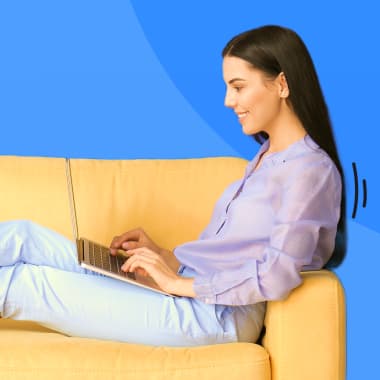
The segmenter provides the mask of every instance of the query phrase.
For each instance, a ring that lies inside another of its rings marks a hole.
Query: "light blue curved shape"
[[[377,45],[378,39],[374,29],[377,24],[375,3],[358,6],[347,6],[322,0],[313,6],[313,12],[309,12],[300,1],[288,1],[285,7],[273,7],[271,2],[256,2],[241,0],[230,2],[201,2],[146,2],[139,0],[131,0],[139,21],[155,53],[176,85],[192,106],[203,118],[211,128],[244,157],[250,159],[255,148],[250,139],[237,132],[238,123],[230,111],[222,108],[224,89],[221,72],[221,50],[231,37],[245,30],[267,24],[277,24],[292,28],[303,38],[313,58],[330,111],[341,161],[346,175],[347,214],[350,218],[354,205],[355,189],[352,162],[357,164],[359,182],[358,195],[358,205],[355,221],[380,232],[380,199],[380,178],[378,171],[377,147],[380,136],[377,120],[378,96],[376,83],[380,84],[380,80],[376,75],[370,80],[365,80],[369,66],[363,65],[362,54],[353,54],[357,45],[362,52],[370,52],[372,63],[379,59],[380,52],[372,47]],[[365,178],[367,185],[367,207],[363,207],[364,190],[362,182]],[[200,92],[199,86],[205,86],[208,91]]]

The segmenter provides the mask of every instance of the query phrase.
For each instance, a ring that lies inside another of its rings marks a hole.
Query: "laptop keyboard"
[[[91,265],[98,267],[107,271],[115,273],[122,276],[131,278],[135,279],[134,273],[128,272],[122,272],[121,267],[127,259],[127,258],[120,255],[115,256],[111,255],[108,248],[99,245],[89,241],[89,260]]]

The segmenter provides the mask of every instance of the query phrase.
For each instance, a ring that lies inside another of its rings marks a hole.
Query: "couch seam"
[[[256,367],[260,365],[265,364],[268,360],[260,360],[260,362],[243,363],[237,362],[230,363],[227,365],[215,365],[201,366],[197,365],[192,367],[170,368],[166,368],[162,369],[158,368],[154,369],[142,369],[144,370],[136,369],[113,369],[115,368],[105,369],[83,368],[84,369],[76,368],[68,368],[60,367],[54,368],[34,367],[30,368],[8,367],[0,366],[0,370],[13,371],[25,372],[26,371],[41,371],[39,370],[48,371],[57,371],[57,369],[66,371],[70,372],[123,372],[121,373],[130,372],[160,372],[190,370],[194,370],[214,368],[231,368],[231,365],[242,365]]]

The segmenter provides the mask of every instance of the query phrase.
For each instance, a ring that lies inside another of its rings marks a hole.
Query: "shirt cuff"
[[[211,276],[195,276],[193,284],[193,289],[196,295],[196,298],[207,304],[215,304],[217,296],[216,298],[215,290],[212,283],[212,279]]]

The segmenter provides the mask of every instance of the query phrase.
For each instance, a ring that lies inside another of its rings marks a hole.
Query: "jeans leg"
[[[79,266],[77,259],[77,255],[76,244],[58,233],[31,221],[23,220],[12,221],[0,223],[0,267],[10,266],[20,262],[32,264],[49,266],[73,272],[86,273],[90,272]]]
[[[46,266],[17,263],[16,265],[0,268],[0,297],[4,294],[3,287],[8,289],[0,308],[3,317],[21,320],[31,320],[68,335],[153,345],[188,346],[221,343],[236,341],[236,336],[226,334],[216,317],[215,305],[208,305],[196,300],[185,297],[169,297],[110,278],[65,271]]]
[[[223,329],[225,336],[235,337],[232,340],[242,342],[249,342],[253,343],[257,341],[263,326],[266,309],[266,302],[262,302],[257,304],[237,306],[215,305],[214,304],[216,317]],[[187,267],[182,267],[182,275],[186,277],[194,277],[197,273]]]
[[[263,316],[263,312],[247,313],[247,309],[231,308],[221,305],[208,305],[194,299],[183,297],[172,298],[112,279],[97,275],[80,267],[78,263],[75,244],[61,235],[37,224],[27,221],[13,221],[0,224],[0,314],[5,318],[34,321],[48,327],[69,335],[156,345],[183,346],[222,343],[234,341],[250,341],[258,334]],[[193,276],[193,272],[185,273],[182,275]]]
[[[261,302],[254,304],[250,305],[238,306],[231,308],[233,309],[230,315],[226,316],[225,319],[230,323],[232,322],[236,329],[237,337],[239,342],[249,342],[254,343],[258,340],[261,331],[263,327],[265,317],[266,309],[266,302]]]

